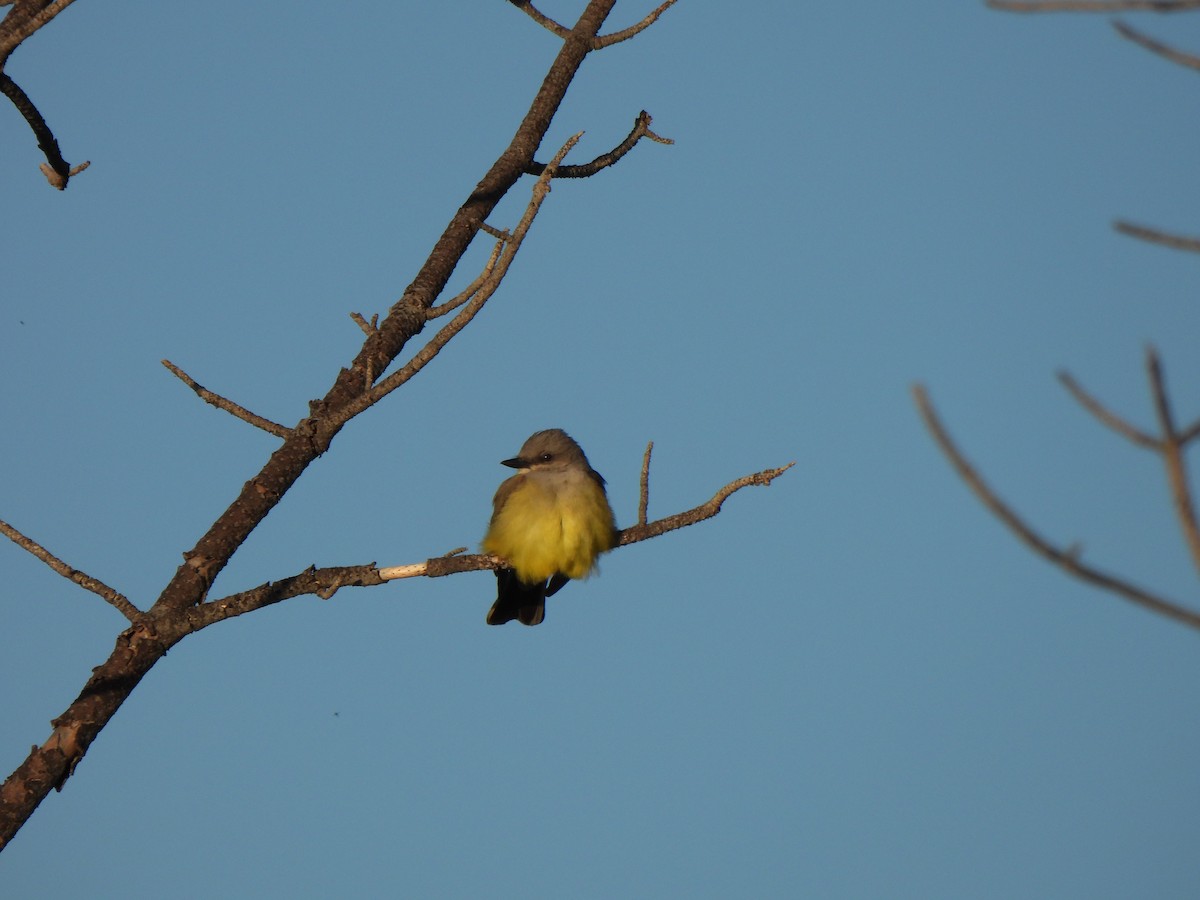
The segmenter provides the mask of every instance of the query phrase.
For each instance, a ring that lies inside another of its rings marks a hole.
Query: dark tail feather
[[[498,597],[488,614],[486,622],[490,625],[500,625],[515,619],[528,626],[540,624],[544,620],[546,588],[546,583],[524,584],[511,569],[501,569],[496,571],[498,586]]]

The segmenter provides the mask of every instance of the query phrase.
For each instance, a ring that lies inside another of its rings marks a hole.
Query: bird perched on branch
[[[591,467],[581,447],[560,428],[533,433],[515,457],[501,462],[519,472],[502,483],[495,494],[491,521],[481,546],[484,552],[504,559],[509,565],[496,571],[499,594],[487,617],[488,624],[502,624],[515,619],[530,627],[544,621],[546,598],[559,590],[568,580],[584,578],[594,570],[598,556],[616,546],[618,537],[613,514],[606,497],[604,478]]]

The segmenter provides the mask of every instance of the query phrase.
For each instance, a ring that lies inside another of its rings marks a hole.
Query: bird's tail
[[[487,616],[487,624],[492,625],[500,625],[515,619],[527,626],[539,625],[544,619],[547,586],[545,582],[531,584],[523,583],[512,569],[498,569],[496,573],[498,586],[498,596]]]

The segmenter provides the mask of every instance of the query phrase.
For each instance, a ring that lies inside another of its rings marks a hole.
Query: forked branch
[[[578,133],[567,140],[535,183],[531,192],[531,198],[521,219],[503,244],[494,263],[490,262],[480,283],[463,309],[448,323],[403,366],[347,405],[338,414],[348,419],[376,403],[405,383],[423,369],[478,313],[500,286],[550,190],[550,182],[560,162],[581,137],[583,133]]]
[[[662,4],[640,21],[629,27],[608,35],[597,35],[592,41],[592,50],[599,50],[614,44],[630,39],[653,24],[666,10],[678,0],[666,0]],[[539,10],[528,0],[508,0],[515,6],[524,12],[540,25],[563,40],[570,36],[571,30]]]
[[[614,164],[630,151],[643,137],[661,144],[672,145],[675,141],[658,135],[649,129],[653,118],[643,109],[636,118],[634,126],[628,136],[617,146],[586,164],[558,166],[553,177],[560,178],[581,178],[588,177]],[[538,176],[543,175],[546,165],[534,161],[526,169],[527,173]]]
[[[1176,428],[1165,384],[1161,363],[1154,347],[1148,347],[1146,353],[1146,363],[1156,415],[1161,433],[1161,450],[1174,507],[1195,565],[1200,571],[1200,528],[1197,524],[1195,510],[1184,458],[1186,441],[1182,433]]]
[[[678,0],[666,0],[642,20],[634,25],[608,35],[600,35],[595,38],[593,44],[593,49],[602,49],[616,43],[630,39],[653,24],[664,12]]]
[[[1200,629],[1200,613],[1152,593],[1126,580],[1103,571],[1082,561],[1077,548],[1056,546],[1033,529],[992,490],[958,448],[939,419],[924,387],[919,385],[913,387],[914,400],[925,425],[944,454],[981,503],[1028,547],[1065,571],[1085,582],[1111,592],[1131,602],[1194,628]]]

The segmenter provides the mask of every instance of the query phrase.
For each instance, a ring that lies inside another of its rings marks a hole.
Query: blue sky
[[[1062,367],[1132,421],[1152,426],[1143,346],[1159,347],[1181,421],[1200,416],[1196,258],[1115,235],[1114,217],[1196,235],[1194,76],[1118,38],[1103,17],[1003,15],[975,3],[756,4],[751,14],[683,0],[648,32],[586,61],[540,156],[582,129],[577,163],[617,144],[643,107],[674,147],[646,144],[593,180],[557,183],[504,286],[470,328],[415,380],[346,429],[220,575],[214,597],[319,565],[414,563],[481,539],[504,460],[536,429],[565,427],[606,477],[619,523],[634,521],[641,450],[654,439],[651,515],[688,509],[740,474],[797,460],[782,480],[734,495],[718,519],[607,556],[599,577],[563,590],[538,629],[485,627],[494,581],[484,572],[300,599],[208,629],[172,649],[100,736],[64,791],[49,798],[0,859],[3,894],[55,890],[92,897],[330,896],[559,897],[1189,897],[1199,877],[1200,726],[1194,696],[1200,635],[1075,583],[1025,551],[967,494],[920,425],[907,392],[924,382],[953,434],[1005,498],[1055,541],[1082,543],[1085,558],[1186,603],[1196,587],[1156,458],[1101,429],[1056,384]],[[8,69],[51,121],[68,159],[93,163],[62,195],[44,185],[33,140],[12,109],[0,113],[0,202],[7,214],[0,330],[1,517],[145,607],[276,441],[201,403],[158,364],[167,357],[203,384],[279,422],[294,423],[355,353],[362,336],[347,314],[383,312],[402,292],[454,210],[507,142],[557,49],[557,40],[506,2],[326,4],[76,4],[16,52]],[[123,619],[10,544],[2,547],[0,769],[13,769],[108,653]],[[1130,19],[1160,39],[1200,50],[1198,20],[1156,16]],[[522,183],[491,220],[511,226],[529,195]],[[637,21],[653,4],[621,2],[608,30]],[[480,243],[451,286],[467,284],[489,249]],[[545,0],[544,11],[569,21],[584,3]]]

